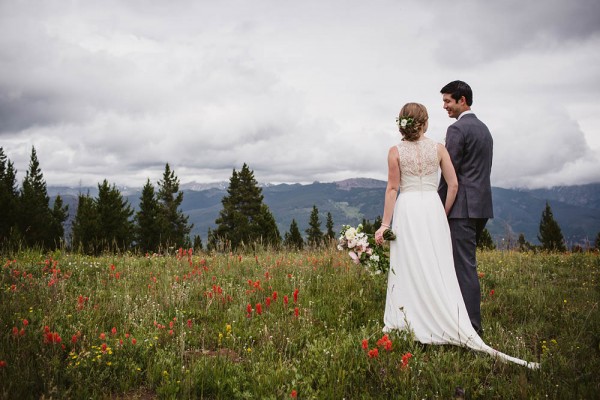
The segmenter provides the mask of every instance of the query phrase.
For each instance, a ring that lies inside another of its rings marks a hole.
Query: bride
[[[460,290],[453,263],[451,238],[446,215],[450,212],[456,197],[458,186],[456,174],[446,147],[424,136],[428,126],[428,115],[425,107],[417,103],[408,103],[401,109],[397,122],[403,138],[399,144],[390,148],[388,155],[388,178],[382,223],[374,238],[379,245],[383,242],[383,232],[387,229],[392,229],[398,238],[390,243],[390,262],[384,319],[384,331],[388,332],[395,329],[412,331],[416,340],[425,344],[450,344],[468,347],[534,369],[539,368],[539,364],[512,357],[487,346],[472,326]],[[439,168],[448,185],[448,193],[443,206],[437,192]]]

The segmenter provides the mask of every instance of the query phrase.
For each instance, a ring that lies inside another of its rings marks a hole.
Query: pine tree
[[[160,207],[156,196],[154,187],[148,179],[142,190],[140,200],[139,209],[135,216],[135,234],[134,236],[136,244],[142,252],[158,252],[161,241],[161,230],[159,225],[160,217]]]
[[[193,241],[193,247],[194,251],[200,251],[203,249],[203,245],[202,240],[200,235],[195,235]]]
[[[289,249],[302,250],[304,246],[304,241],[298,227],[296,220],[292,218],[292,221],[290,225],[289,232],[286,232],[284,236],[284,246]]]
[[[22,185],[19,201],[18,223],[20,231],[27,246],[40,246],[45,249],[51,248],[56,245],[55,240],[52,236],[51,228],[53,224],[53,217],[50,210],[46,184],[41,171],[35,148],[32,147],[31,157],[28,169]]]
[[[130,248],[131,243],[133,236],[133,225],[131,218],[133,211],[128,202],[121,194],[114,184],[111,187],[106,179],[102,183],[98,185],[99,193],[95,202],[95,206],[98,218],[98,236],[102,241],[103,248],[107,250],[126,250]]]
[[[554,217],[550,206],[548,202],[546,202],[545,210],[543,211],[539,227],[539,232],[538,239],[541,243],[542,250],[553,251],[557,251],[562,252],[566,251],[566,247],[564,243],[564,239],[560,227]]]
[[[71,245],[74,250],[89,254],[95,254],[100,250],[99,241],[99,219],[95,204],[94,199],[90,197],[89,193],[85,195],[79,193],[77,210],[72,227],[72,236]]]
[[[161,243],[168,246],[181,247],[188,241],[188,236],[193,226],[188,224],[189,217],[185,215],[179,209],[183,201],[183,192],[179,192],[179,180],[175,174],[170,168],[167,162],[162,180],[158,182],[159,189],[157,195],[159,205],[160,213]]]
[[[254,245],[260,243],[277,247],[281,240],[275,220],[267,205],[263,203],[262,191],[254,177],[253,171],[244,163],[240,172],[233,170],[226,196],[222,200],[223,207],[215,221],[217,228],[212,232],[213,238],[208,238],[211,246],[213,240],[216,247],[219,243],[224,246],[230,246],[232,250],[244,245]]]
[[[594,247],[596,250],[600,250],[600,233],[599,231],[596,237]]]
[[[309,220],[309,228],[305,231],[307,235],[307,242],[310,246],[317,247],[321,245],[323,237],[323,234],[320,228],[321,224],[319,217],[319,212],[317,207],[314,204]]]
[[[57,245],[63,243],[64,239],[64,227],[63,225],[66,220],[68,216],[68,205],[63,205],[62,199],[60,195],[57,195],[54,201],[53,207],[51,211],[52,219],[52,224],[50,228],[50,235],[53,241]]]
[[[6,156],[2,147],[0,147],[0,246],[8,242],[16,228],[17,222],[17,210],[19,197],[19,193],[16,182],[16,172],[11,161]]]
[[[327,231],[326,232],[326,236],[331,240],[335,239],[336,235],[335,231],[334,230],[334,223],[333,218],[331,212],[328,212],[327,215],[326,223],[326,227]]]
[[[491,235],[487,229],[485,227],[477,239],[477,247],[482,250],[494,250],[496,247],[491,236]]]
[[[520,233],[517,241],[519,248],[520,251],[528,251],[532,249],[533,247],[531,243],[527,241],[524,234],[522,233]]]

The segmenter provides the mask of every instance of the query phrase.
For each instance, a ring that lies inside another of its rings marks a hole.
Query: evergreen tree
[[[296,220],[292,218],[292,221],[290,225],[289,232],[286,232],[284,236],[284,246],[289,249],[302,250],[304,246],[304,241],[298,227]]]
[[[158,252],[160,247],[161,239],[160,214],[160,207],[156,196],[154,187],[148,179],[142,190],[140,199],[139,210],[135,216],[135,233],[134,237],[137,245],[142,252]]]
[[[51,211],[52,217],[52,224],[50,228],[50,235],[56,245],[58,245],[62,243],[64,239],[64,227],[63,225],[66,220],[68,216],[68,205],[63,205],[62,197],[58,194],[54,201],[53,207]]]
[[[323,238],[323,234],[320,228],[321,224],[319,217],[319,212],[317,207],[314,204],[309,220],[309,228],[305,231],[307,235],[307,243],[311,246],[317,247],[320,246]]]
[[[88,195],[79,194],[77,210],[72,227],[72,239],[71,244],[73,249],[88,254],[94,254],[100,250],[99,241],[99,219],[94,200]]]
[[[11,161],[6,156],[2,147],[0,147],[0,246],[8,242],[16,228],[17,222],[17,210],[19,197],[19,193],[16,182],[16,172]]]
[[[477,239],[477,247],[482,250],[494,250],[496,247],[491,236],[491,235],[487,229],[485,227]]]
[[[334,240],[336,237],[336,233],[334,230],[334,223],[332,215],[329,211],[327,214],[326,225],[327,232],[326,230],[326,235],[330,240]]]
[[[203,249],[203,245],[202,240],[200,235],[195,235],[194,238],[193,243],[193,247],[194,251],[200,251]]]
[[[532,249],[533,247],[531,243],[527,241],[524,234],[522,233],[520,233],[517,241],[519,248],[520,251],[528,251]]]
[[[262,203],[261,205],[260,212],[255,222],[255,226],[254,230],[257,236],[261,238],[262,243],[267,246],[278,248],[281,243],[281,236],[274,217],[266,204]]]
[[[193,226],[188,224],[189,217],[183,214],[179,208],[183,201],[183,192],[179,192],[179,180],[175,174],[170,168],[167,162],[162,180],[158,182],[159,189],[157,195],[160,211],[161,243],[168,246],[181,247],[188,241],[188,236]]]
[[[47,187],[41,171],[35,148],[32,149],[29,168],[23,181],[19,201],[18,223],[20,231],[27,246],[40,246],[45,249],[54,247],[56,243],[51,230],[54,223],[49,204],[49,197],[47,193]]]
[[[217,227],[213,233],[214,238],[209,238],[209,242],[214,240],[215,247],[219,243],[229,245],[233,250],[243,245],[253,245],[259,243],[266,245],[278,246],[281,240],[275,220],[267,205],[263,203],[262,191],[254,177],[253,173],[245,162],[239,173],[234,169],[231,176],[227,194],[222,200],[223,207],[215,222]]]
[[[564,239],[560,227],[554,218],[551,208],[548,202],[546,202],[545,210],[543,211],[539,227],[539,232],[538,239],[541,243],[542,250],[553,251],[557,251],[562,252],[566,251],[566,247],[564,243]]]
[[[374,234],[376,231],[374,224],[373,224],[368,220],[364,218],[363,219],[361,223],[362,227],[362,231],[366,234]]]
[[[98,237],[102,240],[104,249],[111,250],[126,250],[130,248],[133,235],[133,225],[131,218],[133,211],[128,202],[121,194],[114,184],[111,187],[106,179],[102,183],[98,185],[99,193],[95,202],[95,206],[98,218]]]
[[[600,233],[599,231],[596,237],[594,247],[596,250],[600,250]]]

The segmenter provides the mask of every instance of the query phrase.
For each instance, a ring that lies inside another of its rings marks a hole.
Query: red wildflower
[[[296,397],[297,399],[297,392],[296,390],[292,390],[290,396],[290,397],[295,399]]]
[[[22,324],[23,322],[23,326],[28,326],[29,323],[27,319],[23,319]]]
[[[117,331],[116,327],[113,327],[111,330],[111,332],[113,336],[117,334]]]
[[[134,345],[136,345],[137,341],[135,338],[132,338],[131,343]]]
[[[191,329],[193,324],[191,319],[188,319],[187,322],[188,328],[189,328]]]
[[[106,336],[104,332],[102,332],[99,336],[99,337],[101,340],[105,340]]]
[[[294,311],[294,315],[297,319],[299,315],[299,308],[297,307],[295,307]]]
[[[58,333],[54,331],[53,338],[54,343],[61,343],[62,339]]]
[[[174,333],[175,332],[171,329],[170,331],[169,329],[169,335],[173,335]]]
[[[129,338],[130,336],[130,334],[129,333],[125,333],[125,338]]]
[[[369,358],[377,358],[379,354],[378,349],[379,348],[375,348],[371,350],[369,350],[368,355]]]
[[[106,352],[107,348],[107,344],[105,343],[104,342],[101,346],[101,349],[103,353]]]
[[[26,335],[25,334],[25,329],[23,328],[21,328],[20,332],[19,330],[19,335],[22,336]]]
[[[294,304],[295,303],[297,303],[298,299],[299,289],[295,289],[293,293]]]
[[[78,339],[77,335],[73,335],[71,341],[74,344],[76,344]]]
[[[0,360],[0,368],[3,368],[7,366],[7,365],[6,361],[2,360]]]
[[[274,291],[272,295],[273,301],[276,301],[277,299],[278,294],[277,291]]]
[[[251,315],[252,311],[252,307],[251,304],[248,303],[246,309],[248,315]]]
[[[368,341],[367,339],[363,339],[362,342],[362,348],[363,350],[367,350],[368,348]]]
[[[490,296],[494,296],[495,292],[495,291],[496,290],[492,289],[489,294]]]
[[[266,302],[266,306],[269,307],[270,307],[271,301],[271,297],[267,297],[265,301]]]
[[[284,303],[287,307],[289,300],[287,295],[284,295]]]
[[[408,367],[409,361],[412,356],[412,355],[409,351],[402,356],[402,368],[404,368]]]
[[[47,326],[44,326],[44,333],[50,333],[50,330],[49,326],[45,325]]]
[[[169,324],[170,329],[172,329],[174,325],[174,322],[172,321],[170,321]]]
[[[258,315],[261,315],[262,313],[262,305],[261,303],[257,303],[256,306],[256,311]]]
[[[19,330],[15,325],[12,330],[13,336],[16,336],[14,337],[18,336]]]

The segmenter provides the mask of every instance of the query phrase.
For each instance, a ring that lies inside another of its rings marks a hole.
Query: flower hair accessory
[[[402,116],[403,117],[398,117],[396,118],[396,122],[399,128],[405,128],[410,126],[413,124],[414,120],[412,117]]]

